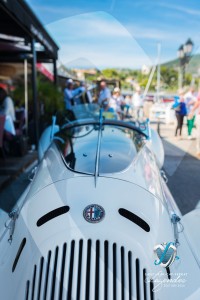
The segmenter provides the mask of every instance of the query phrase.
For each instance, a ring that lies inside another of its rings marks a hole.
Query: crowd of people
[[[115,113],[118,117],[122,119],[125,117],[132,117],[137,120],[139,120],[146,116],[144,108],[145,104],[141,89],[139,85],[135,86],[132,96],[128,95],[127,96],[123,96],[119,87],[115,87],[112,92],[107,85],[106,80],[101,80],[99,87],[99,91],[97,101],[100,107],[102,107],[105,112]],[[183,89],[179,90],[178,95],[174,97],[174,103],[171,108],[174,109],[177,123],[175,130],[175,137],[180,140],[182,136],[182,130],[184,121],[187,117],[187,131],[188,139],[196,138],[197,142],[197,154],[200,158],[200,90],[199,94],[192,85],[188,90]],[[74,105],[82,103],[81,96],[83,93],[87,95],[87,102],[90,103],[93,101],[92,97],[86,86],[82,83],[78,88],[74,88],[74,82],[69,78],[64,94],[64,98],[66,109],[70,109]],[[194,136],[193,131],[194,126],[196,129],[196,136]]]
[[[174,98],[174,103],[172,107],[175,111],[176,118],[177,120],[177,124],[175,132],[175,136],[179,138],[181,138],[182,134],[182,130],[185,116],[187,119],[187,125],[188,139],[192,139],[193,138],[192,133],[192,131],[194,127],[197,122],[194,122],[198,120],[198,116],[200,112],[198,109],[199,102],[200,98],[200,94],[195,91],[194,87],[190,87],[188,91],[186,92],[185,93],[184,89],[179,90],[179,96]]]
[[[122,120],[125,117],[133,117],[136,119],[141,119],[143,116],[143,98],[142,96],[140,87],[138,85],[132,97],[131,98],[128,94],[125,98],[121,93],[121,91],[119,87],[114,88],[112,94],[111,92],[107,86],[105,81],[100,82],[100,91],[98,99],[98,102],[101,107],[102,105],[104,109],[111,112],[116,112]]]
[[[120,87],[115,86],[112,93],[105,80],[102,80],[99,85],[99,91],[97,97],[97,102],[99,106],[103,108],[104,112],[108,112],[116,114],[119,118],[123,119],[124,117],[133,116],[137,119],[143,118],[143,99],[139,85],[133,94],[131,98],[128,94],[125,98],[121,93]],[[93,99],[91,94],[84,83],[82,81],[79,86],[75,88],[74,86],[75,84],[71,78],[66,81],[66,87],[64,91],[64,97],[65,107],[67,111],[72,110],[72,107],[82,103],[92,103],[94,99]]]
[[[71,110],[73,106],[81,104],[85,102],[87,103],[91,103],[93,100],[89,90],[87,88],[85,82],[82,81],[78,87],[74,87],[75,84],[73,80],[72,79],[68,79],[66,82],[66,87],[64,90],[64,101],[66,110]]]
[[[102,80],[99,85],[99,89],[97,97],[97,102],[102,109],[106,112],[115,114],[118,118],[123,119],[128,117],[132,117],[136,120],[141,120],[146,116],[144,108],[145,104],[142,92],[140,86],[136,84],[132,96],[128,95],[126,96],[122,95],[120,88],[117,86],[111,91],[105,80]],[[200,156],[200,90],[198,93],[192,85],[188,90],[183,89],[179,90],[178,96],[174,98],[174,103],[171,109],[174,109],[177,122],[175,133],[175,138],[181,139],[182,135],[182,130],[184,122],[184,119],[187,119],[187,130],[188,140],[196,137],[197,143],[197,155]],[[75,82],[71,79],[66,80],[66,87],[64,90],[64,101],[66,110],[71,111],[72,107],[84,103],[92,103],[94,99],[93,100],[92,94],[84,82],[80,82],[78,86],[75,86]],[[4,88],[0,87],[0,116],[5,116],[4,125],[5,132],[9,132],[14,137],[18,131],[17,126],[16,114],[13,100],[8,95]],[[196,126],[195,135],[194,137],[193,129]]]

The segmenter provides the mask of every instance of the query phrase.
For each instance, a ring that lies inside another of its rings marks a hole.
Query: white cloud
[[[99,68],[106,66],[126,67],[139,68],[144,64],[149,65],[152,63],[146,53],[132,37],[128,30],[119,23],[115,18],[108,14],[103,12],[98,12],[96,13],[90,13],[67,18],[53,23],[47,26],[48,29],[60,45],[61,46],[60,57],[65,63],[75,60],[82,57],[90,61]]]
[[[67,38],[71,35],[77,35],[77,34],[88,37],[94,37],[96,38],[104,36],[105,37],[109,36],[110,37],[126,37],[130,36],[129,32],[112,16],[104,12],[98,12],[96,13],[91,13],[81,14],[63,19],[60,20],[47,25],[47,28],[60,36],[61,32],[65,28],[67,35],[63,35],[63,38]]]
[[[130,30],[130,31],[134,37],[134,38],[145,39],[163,40],[164,39],[171,39],[171,35],[170,33],[166,33],[164,30],[154,29],[156,28],[143,27],[130,25],[127,25],[128,30]]]
[[[175,26],[172,25],[162,26],[157,23],[154,27],[145,26],[141,26],[129,24],[128,23],[127,28],[135,39],[143,39],[150,40],[175,42],[179,40],[185,39],[186,33],[186,31],[183,31]]]
[[[167,3],[161,2],[159,5],[163,7],[167,8],[181,12],[183,12],[190,15],[195,15],[200,16],[200,10],[192,9],[187,7],[181,6],[176,5]]]
[[[96,51],[91,48],[91,50],[85,49],[81,47],[81,51],[79,51],[72,46],[71,47],[65,46],[64,45],[61,57],[62,62],[67,65],[73,65],[73,61],[79,60],[80,62],[80,67],[83,60],[83,64],[87,59],[93,65],[97,67],[99,69],[101,69],[105,67],[110,67],[133,68],[141,68],[143,64],[151,65],[152,63],[149,59],[145,57],[143,53],[137,54],[136,56],[131,54],[127,55],[121,55],[118,53],[113,52],[112,50],[104,51],[100,48],[100,52]],[[91,67],[90,63],[87,67]]]

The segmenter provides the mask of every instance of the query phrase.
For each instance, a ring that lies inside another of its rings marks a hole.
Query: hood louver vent
[[[37,222],[37,226],[39,227],[50,221],[55,218],[60,216],[68,212],[70,208],[68,207],[70,206],[65,206],[58,208],[49,212],[40,218]]]
[[[139,300],[154,300],[154,293],[152,292],[153,282],[146,282],[146,270],[142,265],[138,258],[134,257],[134,252],[125,250],[126,248],[115,243],[110,243],[108,240],[103,242],[98,240],[78,241],[73,241],[66,243],[61,247],[56,247],[55,251],[49,251],[46,258],[42,257],[38,263],[33,268],[32,277],[27,280],[25,292],[25,299],[64,300],[126,300],[136,299]]]
[[[138,216],[131,212],[123,208],[120,208],[119,210],[119,214],[125,218],[129,220],[137,225],[143,229],[144,231],[149,232],[150,230],[150,226],[142,219]]]

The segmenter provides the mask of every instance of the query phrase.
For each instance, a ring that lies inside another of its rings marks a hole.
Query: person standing
[[[100,83],[100,91],[98,99],[98,103],[100,106],[104,106],[105,103],[105,106],[108,102],[109,103],[111,97],[111,93],[105,81],[106,80],[102,80]]]
[[[120,88],[116,87],[115,87],[113,91],[113,94],[110,100],[110,107],[113,107],[116,112],[120,113],[121,111],[121,106],[123,102],[124,104],[124,98],[121,94]]]
[[[86,100],[86,95],[87,91],[86,89],[86,85],[84,81],[80,81],[79,86],[75,89],[73,89],[74,97],[73,96],[74,101],[74,105],[81,105],[87,103]]]
[[[0,113],[1,115],[5,115],[6,118],[4,128],[5,130],[13,135],[16,135],[16,132],[14,123],[16,120],[14,104],[12,99],[8,95],[5,89],[4,89],[0,87]]]
[[[196,101],[195,89],[192,85],[189,90],[184,96],[186,106],[187,110],[187,114],[189,115],[191,110],[194,105]],[[189,117],[187,120],[188,135],[188,139],[191,139],[192,137],[192,130],[194,126],[195,119],[195,115],[190,119]]]
[[[8,95],[6,91],[1,86],[0,88],[0,114],[2,114],[6,116],[10,116],[10,117],[14,123],[16,120],[14,105],[13,100]]]
[[[199,91],[197,96],[197,100],[194,105],[190,112],[190,113],[188,117],[189,120],[190,118],[190,121],[193,117],[194,118],[196,112],[196,115],[196,145],[197,151],[197,155],[200,159],[200,91]]]
[[[184,92],[181,90],[179,93],[180,99],[179,97],[179,101],[174,104],[172,108],[175,110],[176,120],[177,118],[177,124],[175,132],[175,136],[177,136],[179,130],[179,135],[181,139],[183,123],[184,117],[185,116],[187,115],[186,105],[184,101]]]
[[[91,104],[93,101],[91,93],[89,89],[88,88],[87,84],[83,81],[81,81],[80,84],[80,89],[81,87],[85,89],[82,90],[82,94],[79,97],[78,103],[77,100],[76,98],[76,103],[79,104]]]
[[[72,79],[68,79],[66,82],[66,87],[64,91],[64,98],[65,106],[66,110],[72,110],[72,107],[77,104],[76,102],[76,98],[78,99],[81,94],[85,91],[85,87],[81,86],[75,89],[74,88],[74,83]]]
[[[141,90],[140,86],[137,86],[136,89],[136,91],[133,96],[132,99],[133,108],[134,112],[134,116],[136,120],[142,118],[143,116],[143,98],[141,94]]]

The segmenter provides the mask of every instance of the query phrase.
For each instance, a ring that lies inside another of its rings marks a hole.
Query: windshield
[[[99,120],[100,112],[100,107],[97,103],[93,103],[87,104],[80,104],[72,107],[70,111],[69,110],[60,112],[57,113],[56,118],[56,122],[63,128],[71,122],[85,120],[83,119],[88,119]],[[122,119],[115,111],[112,111],[103,107],[102,106],[101,112],[104,119],[113,119],[117,120]]]
[[[99,122],[89,125],[78,125],[72,128],[68,129],[67,128],[56,134],[55,141],[62,154],[64,160],[68,168],[74,171],[89,174],[95,174],[97,170],[97,164],[98,166],[98,175],[109,173],[113,173],[120,172],[127,168],[132,162],[144,144],[144,136],[138,132],[130,129],[119,126],[111,125],[103,125],[101,129]]]

